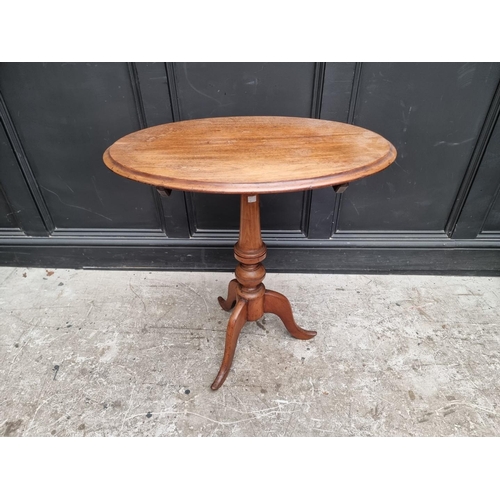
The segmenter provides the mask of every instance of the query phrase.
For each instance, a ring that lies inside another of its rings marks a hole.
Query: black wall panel
[[[193,201],[192,219],[196,221],[196,230],[239,230],[239,210],[240,200],[238,195],[209,195],[201,193],[193,193],[191,197]],[[261,195],[261,226],[263,231],[302,231],[302,213],[307,202],[306,196],[302,193],[286,193],[278,195]]]
[[[315,63],[176,63],[175,72],[181,119],[190,119],[219,116],[270,115],[309,117],[311,113],[315,68]]]
[[[351,105],[354,105],[355,97],[353,94],[353,84],[356,83],[355,79],[356,69],[360,66],[353,63],[330,63],[326,65],[323,86],[321,112],[319,117],[322,119],[344,122],[349,122]]]
[[[484,120],[500,78],[500,64],[427,63],[423,64],[369,64],[363,65],[356,105],[354,124],[376,131],[391,141],[398,151],[397,160],[387,170],[353,184],[343,197],[338,226],[338,230],[363,231],[444,231],[446,223],[469,163]]]
[[[44,204],[29,166],[25,160],[23,151],[11,122],[4,103],[0,95],[0,112],[3,122],[0,126],[0,190],[7,206],[8,219],[17,227],[23,230],[26,235],[33,236],[47,236],[52,226],[52,220]],[[17,151],[13,149],[14,143]],[[36,199],[38,196],[38,204]]]
[[[17,228],[18,226],[15,220],[14,213],[12,209],[9,205],[2,191],[0,191],[0,228]]]
[[[483,228],[483,232],[493,232],[500,233],[500,196],[497,190],[497,195],[495,201],[492,206],[486,219],[485,224]]]
[[[123,179],[102,167],[102,155],[106,147],[122,136],[138,129],[139,124],[131,86],[129,70],[126,64],[69,64],[4,64],[1,69],[0,88],[30,165],[56,228],[159,228],[159,223],[151,189],[146,186]]]
[[[192,119],[219,116],[275,115],[308,117],[312,115],[316,97],[315,76],[316,65],[311,63],[178,63],[173,67],[180,119]],[[237,196],[222,196],[200,193],[189,195],[192,231],[212,229],[236,230],[239,225],[239,200]],[[291,230],[301,231],[304,196],[300,193],[292,193],[284,195],[268,195],[262,198],[262,230],[286,231]]]
[[[497,104],[493,107],[491,120],[494,124],[489,137],[485,137],[485,148],[471,187],[466,203],[460,214],[453,236],[462,239],[488,236],[487,232],[500,232],[500,221],[499,217],[500,209],[500,120],[498,116],[500,105],[500,95],[497,95]]]
[[[119,137],[146,126],[212,116],[257,115],[302,116],[347,122],[371,129],[387,137],[398,148],[397,162],[377,175],[352,183],[343,195],[336,195],[331,188],[296,193],[267,195],[261,197],[262,226],[269,249],[267,269],[308,272],[364,272],[500,274],[500,63],[175,63],[0,63],[0,265],[233,270],[235,263],[231,254],[239,222],[239,197],[174,191],[170,197],[160,197],[154,188],[119,177],[107,169],[102,162],[103,151]]]

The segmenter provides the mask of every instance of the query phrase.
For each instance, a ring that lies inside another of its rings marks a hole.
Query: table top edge
[[[115,173],[126,178],[158,187],[193,192],[200,192],[216,194],[248,194],[252,193],[265,194],[293,192],[328,187],[355,181],[376,173],[384,169],[394,162],[397,156],[397,151],[391,142],[387,141],[390,146],[386,155],[369,164],[344,172],[313,178],[274,182],[230,183],[223,183],[211,181],[200,181],[176,179],[136,171],[125,166],[113,159],[110,153],[111,146],[104,151],[103,160],[106,166]]]

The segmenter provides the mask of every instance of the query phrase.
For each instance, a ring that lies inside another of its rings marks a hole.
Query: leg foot
[[[235,308],[231,315],[227,326],[225,347],[222,364],[216,378],[211,386],[212,390],[216,390],[222,386],[228,374],[231,367],[238,338],[241,330],[247,319],[247,301],[241,298],[237,303]]]
[[[290,334],[294,337],[298,339],[306,340],[310,339],[316,335],[316,331],[308,331],[301,328],[296,324],[294,320],[291,306],[287,298],[283,295],[277,292],[270,290],[266,290],[264,297],[264,312],[276,314],[282,321]]]
[[[233,309],[236,303],[236,293],[238,281],[234,279],[229,282],[228,289],[227,300],[220,296],[218,297],[218,301],[223,310],[228,311],[228,312]]]

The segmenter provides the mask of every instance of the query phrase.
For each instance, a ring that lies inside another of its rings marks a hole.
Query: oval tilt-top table
[[[259,194],[281,193],[333,186],[336,191],[343,192],[349,182],[371,175],[385,168],[396,159],[396,151],[392,144],[376,133],[353,125],[316,119],[262,116],[196,119],[161,125],[144,129],[121,138],[106,150],[103,159],[108,168],[124,177],[155,186],[164,194],[169,194],[172,189],[210,193],[239,194],[241,198],[240,227],[239,238],[233,250],[238,263],[235,273],[236,278],[229,282],[227,298],[217,298],[224,311],[233,311],[228,322],[223,360],[219,371],[211,387],[214,391],[224,383],[230,369],[240,331],[246,322],[259,320],[266,313],[273,313],[280,317],[290,334],[295,338],[306,340],[315,336],[316,332],[302,329],[295,323],[288,299],[280,293],[266,289],[262,282],[265,276],[265,269],[262,263],[266,256],[266,247],[261,238]]]

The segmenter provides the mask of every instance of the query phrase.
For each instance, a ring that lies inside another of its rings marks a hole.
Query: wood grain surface
[[[106,165],[117,174],[141,182],[173,189],[213,193],[272,193],[296,191],[342,184],[376,173],[391,164],[396,159],[396,151],[392,144],[380,135],[359,127],[342,123],[316,119],[266,116],[250,117],[231,117],[190,120],[156,126],[138,131],[121,138],[106,150],[103,158]]]

